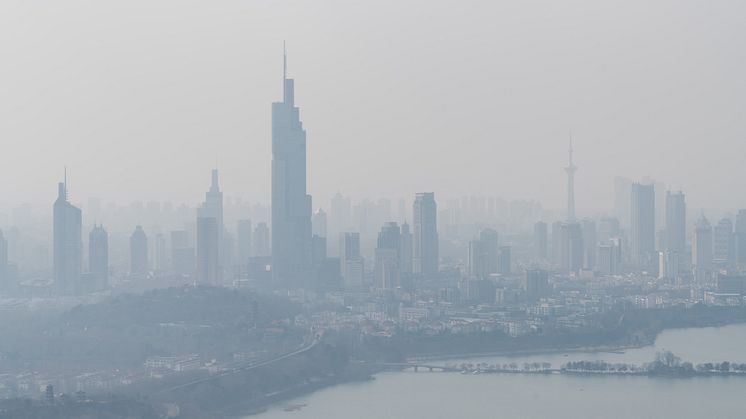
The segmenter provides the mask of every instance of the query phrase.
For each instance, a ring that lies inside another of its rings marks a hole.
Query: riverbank
[[[416,356],[407,358],[406,362],[424,362],[456,360],[503,356],[508,357],[515,357],[556,354],[573,353],[622,353],[627,350],[640,348],[651,345],[655,342],[657,336],[635,344],[605,345],[577,347],[563,347],[530,349],[514,350],[507,350],[473,353],[475,352],[454,353],[438,355]]]

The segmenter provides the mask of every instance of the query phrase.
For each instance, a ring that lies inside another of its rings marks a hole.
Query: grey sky
[[[652,177],[684,190],[692,207],[746,207],[746,3],[738,1],[514,1],[287,1],[5,1],[0,2],[0,178],[0,202],[52,203],[64,164],[68,166],[73,201],[82,202],[92,195],[114,201],[147,200],[199,201],[209,185],[210,169],[217,163],[225,195],[269,202],[270,181],[270,102],[281,98],[281,40],[288,42],[290,76],[296,78],[296,99],[309,136],[310,193],[323,206],[337,190],[355,197],[408,196],[430,189],[442,197],[477,194],[540,199],[548,208],[564,206],[566,153],[569,129],[573,131],[576,147],[578,208],[611,207],[613,176]]]

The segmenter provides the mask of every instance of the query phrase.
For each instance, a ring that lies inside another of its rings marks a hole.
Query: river
[[[746,377],[705,377],[683,378],[604,376],[493,374],[472,375],[405,371],[379,373],[373,381],[335,386],[271,407],[264,413],[249,417],[253,419],[382,419],[393,418],[422,419],[471,418],[478,419],[507,418],[528,419],[665,418],[688,419],[700,418],[725,419],[746,417]],[[640,364],[651,361],[657,351],[670,350],[685,361],[696,363],[728,361],[746,363],[746,324],[721,327],[672,330],[661,333],[652,346],[628,350],[623,353],[591,352],[556,353],[526,356],[499,356],[443,361],[438,363],[446,364],[487,362],[491,364],[549,362],[556,367],[570,360],[600,360]],[[299,410],[285,411],[287,406],[298,406]]]

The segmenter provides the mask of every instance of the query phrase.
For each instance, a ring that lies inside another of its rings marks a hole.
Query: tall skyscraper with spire
[[[272,103],[272,198],[271,219],[272,273],[275,280],[289,285],[300,286],[306,285],[311,281],[312,254],[311,199],[306,190],[306,133],[300,120],[299,109],[294,103],[294,79],[287,79],[287,54],[283,53],[283,101]]]
[[[222,268],[229,265],[229,252],[225,251],[225,236],[223,220],[223,194],[219,186],[219,174],[217,169],[213,169],[211,175],[211,184],[209,189],[205,194],[205,201],[198,211],[197,222],[197,247],[196,252],[197,282],[216,285],[222,278]]]
[[[81,272],[82,256],[82,214],[80,209],[69,203],[68,198],[66,176],[65,180],[58,184],[58,196],[53,207],[53,275],[56,288],[61,294],[75,294],[78,290]]]

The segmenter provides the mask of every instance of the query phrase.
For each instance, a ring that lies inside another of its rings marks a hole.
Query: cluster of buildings
[[[618,277],[651,278],[712,293],[725,295],[729,286],[717,286],[721,278],[739,277],[746,266],[746,210],[721,218],[714,227],[702,213],[691,223],[684,192],[667,190],[659,182],[616,179],[616,201],[614,213],[578,217],[575,205],[575,166],[571,142],[567,167],[567,210],[562,216],[543,210],[539,204],[530,202],[503,203],[477,198],[450,201],[440,210],[434,192],[416,193],[409,207],[403,199],[394,211],[390,200],[367,201],[353,207],[349,199],[337,193],[327,210],[315,208],[307,189],[307,137],[295,99],[295,80],[287,78],[285,57],[283,68],[282,100],[272,104],[272,147],[271,204],[255,225],[246,212],[228,217],[218,171],[214,170],[203,203],[193,212],[180,214],[185,227],[168,230],[143,223],[129,228],[126,270],[120,257],[112,258],[112,237],[104,224],[94,223],[84,241],[83,212],[69,201],[67,180],[60,183],[53,208],[51,277],[49,281],[19,281],[23,274],[9,259],[9,242],[0,230],[0,294],[19,288],[65,296],[86,294],[111,288],[112,282],[139,281],[158,285],[160,279],[169,278],[191,283],[250,288],[260,282],[274,289],[299,289],[320,292],[376,293],[394,299],[436,286],[459,296],[461,302],[509,304],[520,295],[533,302],[549,293],[545,278],[560,275],[578,279]],[[523,277],[521,290],[504,285]],[[121,243],[121,233],[116,233],[117,243]],[[113,264],[120,267],[113,276]]]

